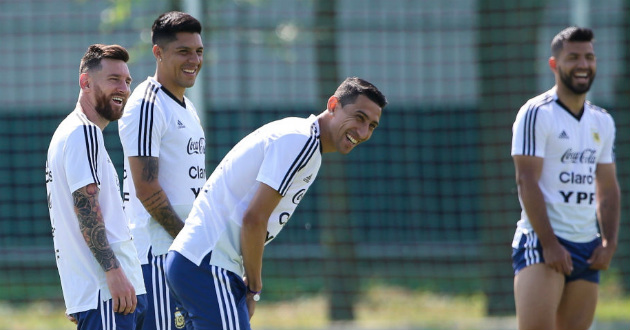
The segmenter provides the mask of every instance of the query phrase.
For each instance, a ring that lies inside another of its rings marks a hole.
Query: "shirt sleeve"
[[[82,125],[69,134],[64,149],[64,166],[69,187],[71,192],[73,192],[92,183],[96,183],[100,190],[103,164],[99,164],[99,157],[105,152],[102,133],[99,128],[93,125]]]
[[[119,134],[124,152],[126,157],[133,156],[141,156],[158,157],[160,152],[161,139],[166,126],[164,114],[161,107],[163,106],[153,94],[159,91],[150,89],[152,85],[149,85],[144,97],[126,105],[122,118],[118,121]]]
[[[544,111],[537,107],[527,103],[519,111],[513,126],[513,130],[511,152],[511,156],[519,155],[541,157],[545,157],[545,146],[549,128]]]
[[[614,147],[615,141],[616,130],[614,121],[611,116],[607,116],[608,122],[607,120],[608,128],[604,131],[608,134],[604,140],[603,138],[602,154],[598,162],[599,163],[614,163],[615,161]]]
[[[319,147],[319,140],[313,136],[309,137],[304,135],[296,134],[289,134],[281,137],[271,142],[266,148],[263,161],[257,177],[257,181],[264,183],[277,190],[283,197],[287,192],[290,187],[297,172],[301,170],[308,162]]]

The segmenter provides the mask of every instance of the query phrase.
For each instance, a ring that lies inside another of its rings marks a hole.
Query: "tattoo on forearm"
[[[180,232],[184,225],[184,223],[177,214],[170,203],[164,191],[163,190],[159,190],[149,197],[142,201],[142,204],[149,213],[173,238]]]
[[[159,162],[158,158],[154,157],[139,157],[139,160],[143,163],[142,180],[147,182],[151,182],[157,180],[159,172]]]
[[[88,185],[87,187],[79,189],[73,193],[73,197],[75,210],[79,223],[80,230],[87,244],[95,258],[105,272],[120,267],[119,263],[115,256],[107,239],[105,227],[100,210],[97,198],[98,195],[96,186]]]

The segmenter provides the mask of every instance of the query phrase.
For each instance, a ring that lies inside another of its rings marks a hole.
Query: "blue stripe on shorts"
[[[565,240],[559,237],[557,237],[562,246],[566,248],[572,257],[573,271],[570,275],[565,276],[565,282],[569,282],[581,279],[596,283],[599,283],[599,271],[591,269],[587,261],[597,247],[601,245],[601,239],[597,238],[591,242],[583,243],[577,243]],[[544,263],[543,250],[537,236],[533,231],[526,234],[523,234],[518,244],[518,248],[513,248],[512,256],[514,273],[516,275],[522,269],[533,264]]]
[[[132,313],[125,315],[113,311],[113,304],[112,299],[103,302],[100,298],[100,293],[99,291],[97,309],[89,310],[71,314],[77,321],[77,330],[135,330],[139,319],[141,319],[146,311],[147,304],[146,295],[144,294],[137,296],[137,303],[135,311]]]
[[[170,251],[166,259],[165,270],[167,281],[173,294],[187,312],[188,321],[192,323],[193,330],[216,330],[220,329],[231,330],[250,330],[249,314],[246,302],[246,288],[242,279],[236,274],[219,267],[209,264],[211,253],[206,256],[199,267],[176,251]]]
[[[150,248],[148,255],[149,263],[142,265],[143,276],[147,294],[148,305],[147,312],[139,327],[140,330],[177,330],[186,328],[186,312],[182,308],[180,303],[175,299],[166,282],[164,271],[164,263],[166,258],[166,254],[154,256]]]

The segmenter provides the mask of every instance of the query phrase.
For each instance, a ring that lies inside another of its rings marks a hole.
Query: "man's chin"
[[[349,154],[354,148],[355,147],[352,147],[348,148],[339,148],[338,151],[340,154],[345,155]]]
[[[590,90],[590,86],[574,86],[572,89],[574,93],[579,94],[585,94]]]
[[[574,83],[569,86],[571,91],[576,94],[586,94],[590,89],[592,81],[588,83]]]
[[[119,111],[114,111],[113,109],[109,109],[106,111],[97,111],[101,116],[102,117],[111,122],[115,121],[121,118],[123,114],[123,110],[122,109]]]

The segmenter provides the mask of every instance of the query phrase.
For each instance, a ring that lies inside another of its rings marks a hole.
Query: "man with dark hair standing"
[[[205,139],[202,127],[195,107],[184,94],[186,89],[193,86],[203,63],[203,47],[200,22],[190,15],[176,11],[162,14],[155,21],[152,27],[153,54],[156,61],[155,75],[148,78],[135,88],[126,106],[124,115],[119,122],[119,132],[125,156],[125,174],[123,188],[126,212],[130,219],[136,245],[142,265],[149,304],[143,326],[146,330],[180,329],[184,327],[185,312],[178,307],[165,282],[163,271],[163,263],[173,239],[184,226],[184,222],[201,187],[205,181]]]
[[[552,54],[549,65],[555,76],[555,86],[550,90],[530,100],[520,109],[513,127],[512,153],[522,211],[513,242],[514,290],[519,329],[588,329],[592,323],[597,303],[599,272],[608,268],[617,246],[620,210],[620,195],[613,149],[615,137],[615,124],[609,113],[587,101],[585,97],[596,75],[596,59],[593,46],[593,32],[587,28],[570,27],[560,32],[551,43]]]
[[[126,63],[130,57],[122,46],[96,44],[90,46],[81,61],[79,81],[81,90],[75,110],[63,120],[53,135],[48,152],[46,167],[46,183],[57,265],[59,271],[68,318],[77,324],[79,330],[135,329],[137,321],[146,308],[146,298],[140,263],[131,236],[128,219],[125,215],[120,194],[118,176],[105,148],[102,131],[111,122],[119,119],[130,92],[131,77]]]
[[[174,241],[166,261],[166,273],[169,285],[186,310],[195,330],[226,329],[250,329],[250,320],[263,287],[262,264],[264,246],[276,237],[289,220],[300,201],[317,176],[323,153],[336,152],[347,154],[359,144],[369,139],[379,123],[382,109],[387,103],[384,95],[373,85],[365,80],[354,77],[345,80],[328,100],[326,109],[322,113],[305,118],[290,117],[266,124],[244,138],[226,155],[205,184],[196,201],[183,229]]]

